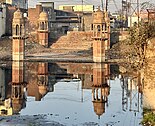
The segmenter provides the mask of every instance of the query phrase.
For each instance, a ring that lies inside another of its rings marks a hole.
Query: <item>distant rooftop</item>
[[[66,12],[68,8],[69,11],[73,10],[71,11],[78,12],[82,11],[89,12],[93,12],[94,10],[94,5],[82,5],[84,6],[80,5],[60,5],[59,8],[59,10],[66,10]]]

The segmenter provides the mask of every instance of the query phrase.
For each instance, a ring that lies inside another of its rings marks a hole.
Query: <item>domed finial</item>
[[[23,14],[20,10],[19,7],[14,13],[14,19],[18,19],[16,18],[21,19],[23,18]]]
[[[17,4],[17,7],[19,10],[20,6],[19,1]]]
[[[44,11],[42,11],[39,16],[39,19],[42,20],[48,20],[48,14]]]
[[[100,120],[100,115],[98,115],[98,119]]]
[[[98,6],[97,10],[100,10],[100,6]]]

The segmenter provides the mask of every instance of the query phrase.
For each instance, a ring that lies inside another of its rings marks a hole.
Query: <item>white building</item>
[[[6,6],[4,5],[0,5],[0,38],[4,33],[5,35],[6,29]]]
[[[70,11],[79,12],[83,11],[86,12],[93,12],[94,10],[94,5],[60,5],[59,8],[59,10],[68,10],[69,8]]]
[[[138,23],[138,20],[141,21],[141,18],[138,19],[138,16],[130,16],[132,17],[128,17],[128,27],[132,27],[135,23]]]

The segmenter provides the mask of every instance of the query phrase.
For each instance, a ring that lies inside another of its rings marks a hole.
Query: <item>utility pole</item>
[[[105,0],[105,6],[104,8],[103,0],[101,0],[101,6],[103,11],[105,7],[106,11],[107,11],[108,7],[108,0]]]
[[[137,11],[138,23],[138,28],[139,26],[139,17],[140,19],[139,14],[139,0],[137,0]]]
[[[102,9],[103,10],[104,10],[103,1],[104,0],[101,0],[101,3],[102,7],[101,5]]]
[[[126,0],[122,0],[122,17],[121,15],[122,21],[121,19],[122,23],[122,28],[125,27],[127,27],[127,23],[128,19],[127,21],[128,15],[128,1]]]
[[[105,8],[107,12],[108,9],[108,0],[105,0]]]
[[[82,0],[82,14],[83,12],[83,5],[84,1]]]
[[[130,19],[130,28],[132,25],[132,19],[131,6],[131,0],[130,0],[129,7]]]
[[[83,10],[84,12],[83,7],[84,0],[80,1],[82,2],[82,17],[81,21],[82,19],[81,24],[81,30],[84,31],[84,14]]]

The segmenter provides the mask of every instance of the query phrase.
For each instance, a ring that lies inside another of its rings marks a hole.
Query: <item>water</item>
[[[1,97],[1,111],[6,107],[8,111],[6,113],[1,113],[2,116],[9,115],[9,109],[11,110],[10,115],[18,114],[24,117],[31,116],[39,115],[43,115],[46,123],[54,121],[67,126],[139,126],[143,116],[142,114],[143,110],[142,93],[138,90],[141,89],[137,85],[138,76],[134,77],[129,75],[125,75],[121,76],[117,73],[118,69],[117,65],[103,64],[81,63],[57,63],[25,62],[27,63],[19,62],[14,62],[1,65],[0,73],[1,91],[0,89]],[[132,79],[132,84],[130,83]],[[6,104],[4,103],[9,102]]]

